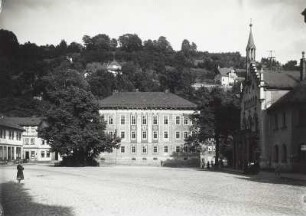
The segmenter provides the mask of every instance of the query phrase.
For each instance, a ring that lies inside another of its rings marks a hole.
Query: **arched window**
[[[277,163],[279,162],[279,150],[278,145],[275,145],[274,148],[274,162]]]
[[[282,161],[283,163],[287,163],[287,147],[284,143],[282,149]]]

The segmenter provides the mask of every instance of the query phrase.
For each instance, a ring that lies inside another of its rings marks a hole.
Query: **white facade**
[[[107,124],[106,132],[121,138],[121,144],[119,149],[115,149],[112,153],[105,153],[101,154],[101,158],[107,162],[130,164],[136,163],[147,164],[159,164],[170,157],[173,152],[179,151],[184,143],[184,139],[190,134],[190,127],[192,123],[189,117],[195,112],[191,110],[152,109],[147,110],[143,109],[104,109],[100,111],[100,115],[103,116]]]
[[[0,125],[0,161],[14,161],[12,160],[22,159],[22,153],[21,155],[22,149],[21,129],[17,129]]]
[[[23,151],[23,158],[24,158],[30,161],[51,161],[52,157],[50,151],[50,147],[45,140],[42,139],[38,137],[38,131],[37,133],[38,126],[23,126],[24,130],[26,130],[22,133]]]

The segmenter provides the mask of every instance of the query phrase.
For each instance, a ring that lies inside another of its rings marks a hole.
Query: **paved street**
[[[306,204],[303,200],[306,195],[305,182],[285,179],[278,179],[273,176],[246,177],[242,175],[215,172],[201,171],[193,169],[179,169],[155,167],[91,167],[73,168],[51,167],[47,165],[25,165],[25,181],[21,184],[17,184],[15,179],[16,171],[15,166],[0,166],[1,196],[1,201],[6,216],[25,215],[35,216],[48,215],[125,215],[137,216],[152,215],[250,215],[306,215]]]

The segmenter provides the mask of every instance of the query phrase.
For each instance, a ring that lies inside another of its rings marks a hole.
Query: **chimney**
[[[303,50],[302,55],[302,57],[300,61],[300,79],[301,81],[305,79],[306,77],[306,64],[305,53]]]

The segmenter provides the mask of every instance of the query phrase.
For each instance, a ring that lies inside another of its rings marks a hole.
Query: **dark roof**
[[[284,106],[288,105],[292,106],[293,105],[306,104],[306,80],[304,80],[298,84],[295,88],[286,94],[273,104],[269,109],[270,110],[271,110]]]
[[[171,93],[157,92],[118,92],[104,99],[99,101],[99,107],[103,109],[110,108],[133,109],[197,109],[195,104],[176,95]]]
[[[298,71],[272,71],[267,70],[263,71],[263,78],[265,85],[266,88],[271,89],[288,89],[288,90],[292,89],[299,83],[300,79],[300,72]]]
[[[232,68],[218,68],[218,70],[222,77],[223,76],[228,76],[228,72],[229,73],[234,69]]]
[[[6,119],[15,124],[21,126],[37,126],[41,123],[42,119],[41,117],[4,117],[4,119]]]
[[[24,129],[18,125],[8,119],[0,118],[0,126],[8,128],[10,128],[18,130],[23,131]]]

